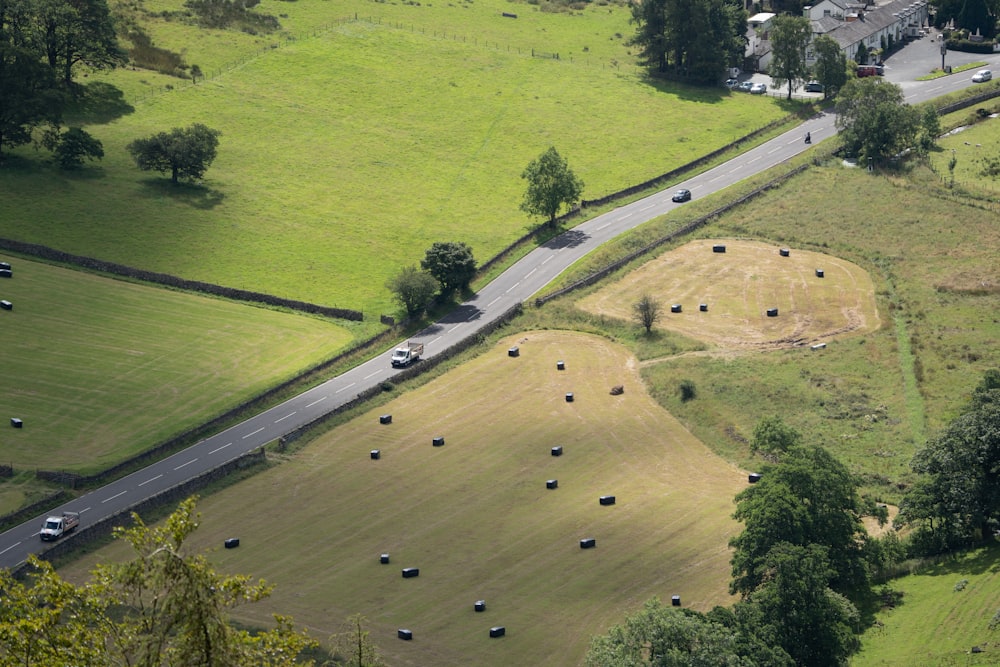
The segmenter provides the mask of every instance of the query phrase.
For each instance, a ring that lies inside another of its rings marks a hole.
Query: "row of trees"
[[[447,300],[457,291],[465,290],[475,275],[477,268],[471,247],[462,242],[436,242],[427,250],[419,268],[414,265],[406,266],[389,279],[386,286],[392,292],[398,304],[404,308],[409,317],[419,316],[437,295],[443,300]]]

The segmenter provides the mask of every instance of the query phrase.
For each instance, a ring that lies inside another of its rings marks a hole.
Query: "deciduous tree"
[[[63,104],[63,94],[56,89],[52,73],[38,58],[37,54],[25,48],[14,46],[2,39],[0,34],[0,159],[5,148],[20,146],[31,142],[33,131],[40,126],[50,123],[58,125]]]
[[[865,77],[848,81],[838,95],[836,103],[836,125],[840,132],[846,154],[865,160],[870,158],[879,160],[897,155],[905,149],[915,146],[920,125],[920,114],[914,107],[905,103],[901,88],[878,77]]]
[[[737,508],[733,517],[744,524],[743,532],[729,542],[733,548],[731,592],[747,596],[759,587],[767,578],[767,555],[773,546],[783,541],[796,546],[820,545],[825,547],[833,572],[830,585],[834,590],[849,596],[862,596],[868,593],[869,575],[864,556],[863,543],[866,533],[860,519],[860,503],[854,478],[844,466],[821,447],[798,447],[790,450],[780,463],[764,467],[761,480],[736,496]]]
[[[43,142],[53,152],[57,162],[64,169],[74,169],[82,166],[85,160],[101,159],[104,155],[102,143],[80,127],[72,127],[62,134],[57,129],[47,133]]]
[[[814,76],[824,87],[824,98],[834,97],[846,82],[848,77],[846,56],[837,42],[827,35],[820,35],[813,40],[812,47],[815,53],[816,61],[814,68]]]
[[[809,19],[801,16],[782,15],[774,18],[771,33],[772,59],[768,70],[774,79],[787,82],[788,98],[790,100],[795,84],[803,81],[809,72],[806,62],[806,49],[812,36]]]
[[[147,138],[134,140],[126,147],[140,169],[146,171],[152,170],[162,173],[171,173],[171,181],[176,185],[179,179],[200,180],[216,156],[219,137],[221,133],[202,124],[194,124],[186,128],[175,128],[168,133],[162,132]]]
[[[647,334],[651,332],[652,327],[659,321],[662,313],[662,308],[660,303],[648,294],[643,294],[637,302],[633,304],[633,315],[635,319],[645,330]]]
[[[550,147],[538,158],[530,163],[520,176],[529,183],[520,208],[527,213],[546,217],[550,225],[555,226],[556,217],[562,205],[570,208],[581,198],[584,184],[569,167],[566,159],[562,157],[554,147]]]
[[[755,427],[750,447],[752,453],[761,453],[774,460],[778,459],[783,455],[800,444],[801,436],[796,430],[789,426],[779,416],[767,416],[760,419]]]
[[[457,290],[466,289],[476,272],[476,264],[471,247],[464,243],[458,242],[436,242],[425,252],[425,257],[421,262],[422,268],[430,273],[441,284],[441,293],[446,296]]]
[[[419,269],[414,264],[403,268],[387,281],[386,286],[392,293],[395,299],[406,311],[408,316],[413,317],[420,315],[431,301],[439,285],[436,279],[427,272]]]

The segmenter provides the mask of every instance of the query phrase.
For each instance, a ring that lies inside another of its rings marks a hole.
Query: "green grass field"
[[[0,461],[21,470],[38,468],[85,472],[100,470],[221,413],[341,350],[354,336],[350,329],[316,318],[144,286],[3,255],[13,266],[15,276],[0,283],[0,298],[12,301],[13,311],[1,311],[5,389],[0,395],[0,415],[23,418],[24,429],[5,429],[0,444]]]
[[[154,20],[150,31],[163,46],[184,51],[188,61],[220,73],[197,85],[177,79],[173,90],[150,96],[141,92],[163,78],[125,69],[102,78],[119,86],[136,109],[107,123],[86,125],[104,144],[105,160],[74,175],[57,172],[30,148],[18,152],[0,172],[0,207],[22,213],[0,225],[0,234],[185,277],[364,311],[368,318],[397,310],[384,283],[401,266],[418,262],[433,241],[467,241],[483,262],[538,222],[517,209],[525,186],[519,175],[529,161],[554,144],[586,183],[585,197],[601,196],[668,171],[784,115],[783,103],[725,92],[648,82],[636,68],[605,65],[613,52],[624,63],[627,11],[616,7],[597,7],[571,15],[550,14],[526,5],[516,21],[499,17],[511,4],[497,1],[474,6],[408,7],[364,4],[366,10],[387,9],[383,24],[332,21],[359,9],[357,3],[270,3],[287,16],[288,31],[304,37],[259,51],[262,38],[198,32],[181,25]],[[202,188],[171,188],[162,176],[136,171],[124,147],[136,137],[199,121],[223,132],[218,156]],[[530,57],[531,43],[548,38],[547,50],[568,54],[559,60]],[[469,39],[449,37],[454,25],[464,26]],[[220,65],[230,53],[241,65],[227,70]],[[499,47],[485,43],[505,34],[510,38]]]
[[[271,610],[291,614],[321,640],[338,631],[348,615],[360,612],[370,619],[374,639],[393,665],[579,665],[593,634],[601,633],[651,596],[680,595],[685,606],[701,610],[728,603],[728,540],[738,527],[731,516],[733,496],[746,485],[746,473],[716,457],[644,392],[635,359],[622,347],[597,336],[551,331],[520,334],[499,341],[478,358],[324,435],[283,464],[201,501],[202,524],[191,546],[212,551],[212,561],[227,571],[253,574],[278,585],[269,603],[238,613],[238,621],[265,623]],[[79,577],[94,563],[123,555],[115,544],[68,566],[67,576]],[[396,641],[394,631],[402,626],[414,631],[414,642]],[[487,635],[491,626],[506,625],[507,636],[498,642]],[[223,550],[222,539],[239,535],[240,549]],[[420,567],[418,579],[401,579],[402,567]],[[596,537],[596,549],[581,550],[579,539]],[[472,602],[485,598],[488,611],[475,614]],[[601,495],[616,495],[616,505],[599,506]],[[379,425],[378,414],[393,414],[392,425]],[[608,394],[615,384],[625,385],[623,396]],[[555,444],[565,447],[561,458],[549,454]],[[519,345],[520,357],[507,357],[510,345]],[[380,553],[390,553],[390,565],[379,564]],[[547,479],[558,479],[558,489],[546,490]],[[370,460],[369,450],[378,448],[382,459]],[[444,447],[431,446],[437,435],[445,438]],[[556,360],[565,360],[566,370],[557,371]]]
[[[900,604],[879,614],[877,624],[864,635],[862,650],[851,662],[856,667],[907,667],[913,665],[963,666],[968,665],[995,665],[998,661],[997,631],[988,626],[1000,609],[1000,569],[997,565],[1000,550],[995,546],[988,549],[981,549],[929,567],[919,572],[890,582],[891,589],[902,594]],[[973,654],[972,647],[979,647],[981,652]]]

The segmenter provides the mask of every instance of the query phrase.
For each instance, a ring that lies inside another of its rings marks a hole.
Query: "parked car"
[[[805,92],[809,92],[822,93],[824,90],[824,85],[816,81],[810,81],[806,83],[804,88]]]
[[[992,78],[992,74],[990,70],[983,69],[977,72],[972,76],[972,81],[977,83],[990,81]]]
[[[754,85],[752,81],[744,81],[737,86],[737,90],[744,92],[749,92]]]
[[[737,87],[739,83],[737,79],[735,78],[730,78],[726,80],[725,85],[728,88],[732,89]]]
[[[767,88],[766,84],[762,83],[754,83],[749,92],[752,94],[764,94],[767,92]]]
[[[672,199],[673,202],[685,202],[690,200],[692,196],[690,190],[686,189],[679,189],[673,194]]]

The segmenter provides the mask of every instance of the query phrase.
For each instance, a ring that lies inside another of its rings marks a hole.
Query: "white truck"
[[[55,515],[47,517],[40,532],[40,536],[43,541],[54,541],[77,528],[80,522],[80,517],[79,513],[73,512],[63,512],[62,515]]]
[[[393,352],[391,358],[391,363],[392,367],[405,367],[416,361],[418,361],[424,350],[424,343],[408,342],[404,345],[396,348]]]

